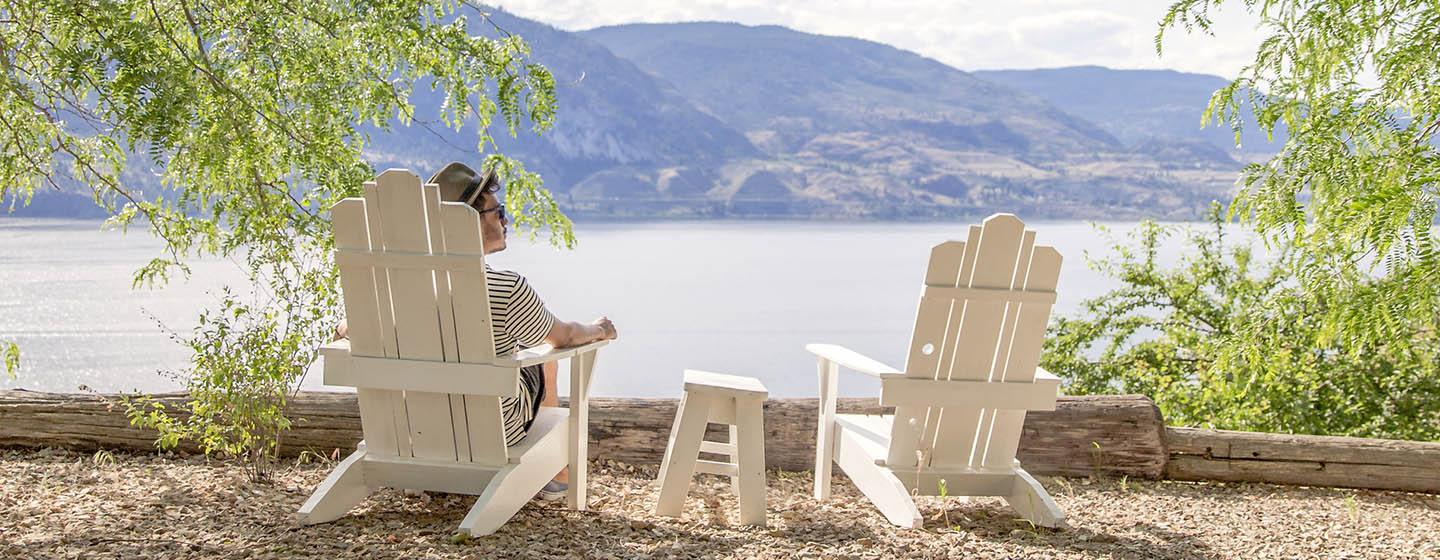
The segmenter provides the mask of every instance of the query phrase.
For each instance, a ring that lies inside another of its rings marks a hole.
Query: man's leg
[[[559,407],[558,394],[558,362],[554,361],[550,361],[542,363],[542,369],[544,381],[544,397],[541,401],[541,406],[555,407]],[[568,482],[568,466],[559,472],[553,479],[559,482]]]

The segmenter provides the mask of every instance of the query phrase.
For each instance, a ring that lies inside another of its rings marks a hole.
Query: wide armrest
[[[1034,381],[1036,383],[1042,383],[1058,385],[1062,380],[1058,377],[1038,366],[1035,368]]]
[[[558,360],[585,353],[606,345],[611,341],[607,339],[593,342],[578,346],[558,349],[547,344],[522,350],[508,355],[496,357],[494,364],[499,366],[514,367],[521,367]]]
[[[499,357],[490,363],[464,363],[411,359],[361,356],[351,355],[349,340],[340,340],[322,346],[318,352],[324,357],[324,381],[326,385],[364,388],[452,393],[513,397],[518,394],[519,386],[518,368],[566,358],[592,351],[610,341],[600,341],[571,348],[553,349],[547,345]]]
[[[507,355],[498,357],[491,363],[496,366],[509,367],[522,367],[566,358],[593,350],[608,344],[610,340],[602,340],[583,345],[561,349],[556,349],[548,344],[526,349]],[[323,356],[339,355],[349,356],[351,342],[347,339],[342,339],[323,345],[318,352]]]
[[[901,375],[903,372],[842,346],[827,344],[817,344],[813,343],[805,346],[806,350],[820,357],[852,370],[880,378],[893,375]]]

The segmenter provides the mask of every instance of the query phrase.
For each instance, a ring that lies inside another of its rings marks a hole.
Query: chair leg
[[[496,473],[460,524],[458,532],[472,536],[483,536],[492,534],[509,520],[534,497],[536,493],[559,469],[558,463],[553,470],[530,465],[508,464]]]
[[[674,517],[680,516],[693,474],[700,446],[709,419],[710,399],[707,395],[685,393],[681,403],[662,465],[659,481],[661,488],[655,510],[656,514]]]
[[[838,366],[823,357],[818,360],[819,391],[820,397],[817,430],[816,456],[814,474],[814,498],[819,501],[829,500],[831,493],[831,480],[836,431],[835,424],[835,413],[838,379]]]
[[[870,455],[854,440],[855,436],[837,425],[835,429],[836,462],[853,483],[881,512],[889,521],[898,526],[918,529],[923,527],[923,520],[905,486],[889,468],[876,465],[874,457]]]
[[[1030,475],[1022,469],[1017,467],[1014,485],[1011,495],[1006,497],[1007,502],[1014,508],[1021,517],[1029,520],[1037,525],[1052,528],[1063,528],[1067,526],[1065,517],[1046,490]]]
[[[738,484],[741,524],[765,526],[766,522],[765,515],[765,465],[764,454],[763,401],[757,397],[747,399],[736,399],[736,425],[732,433],[732,441],[736,446],[736,460],[738,475],[731,480]]]
[[[365,499],[373,491],[365,483],[363,472],[363,462],[366,452],[363,446],[338,464],[338,465],[317,488],[296,513],[300,522],[307,525],[333,521],[345,515],[353,507]]]

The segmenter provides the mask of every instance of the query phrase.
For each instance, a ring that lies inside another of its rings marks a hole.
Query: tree
[[[1238,134],[1244,107],[1254,111],[1257,126],[1272,134],[1277,123],[1284,123],[1290,134],[1280,153],[1267,162],[1245,166],[1242,187],[1229,212],[1276,244],[1290,244],[1298,251],[1294,272],[1308,297],[1331,304],[1322,318],[1326,337],[1342,338],[1352,350],[1382,344],[1403,344],[1440,327],[1440,258],[1434,234],[1437,196],[1440,192],[1440,157],[1435,142],[1440,123],[1440,12],[1431,0],[1348,1],[1244,0],[1243,4],[1271,34],[1235,81],[1215,93],[1201,120],[1229,123]],[[1220,7],[1222,0],[1182,0],[1172,5],[1155,40],[1159,52],[1165,31],[1176,27],[1211,32],[1210,10]]]
[[[1059,317],[1050,329],[1043,366],[1067,378],[1067,391],[1078,393],[1141,393],[1153,397],[1170,423],[1216,428],[1289,433],[1328,434],[1427,440],[1440,439],[1440,336],[1429,334],[1404,344],[1367,347],[1365,352],[1353,352],[1353,342],[1326,336],[1322,319],[1333,303],[1309,297],[1289,272],[1301,253],[1291,246],[1279,247],[1269,255],[1256,255],[1249,243],[1232,241],[1219,204],[1209,213],[1210,227],[1201,230],[1145,222],[1132,234],[1132,243],[1120,243],[1117,255],[1092,264],[1122,287],[1084,303],[1082,317]],[[1170,270],[1158,263],[1162,239],[1183,233],[1187,236],[1181,264]]]
[[[1166,414],[1181,422],[1224,428],[1440,440],[1440,263],[1434,231],[1440,157],[1434,144],[1440,116],[1440,11],[1427,1],[1244,0],[1243,4],[1271,34],[1236,80],[1214,94],[1201,122],[1227,122],[1238,135],[1243,125],[1259,126],[1269,134],[1282,122],[1290,135],[1275,158],[1243,168],[1239,192],[1225,215],[1256,231],[1272,251],[1263,267],[1247,250],[1225,249],[1217,211],[1215,234],[1193,238],[1191,257],[1175,270],[1161,270],[1153,256],[1164,229],[1151,224],[1141,227],[1139,249],[1122,249],[1119,259],[1099,262],[1123,287],[1084,304],[1088,317],[1062,319],[1053,324],[1044,364],[1068,378],[1072,392],[1141,391],[1153,395]],[[1159,51],[1166,32],[1177,27],[1209,33],[1221,0],[1180,0],[1165,15],[1155,42]],[[1245,112],[1254,112],[1255,123],[1240,122]]]
[[[550,228],[552,244],[574,244],[569,224],[534,174],[494,151],[492,121],[514,135],[526,121],[537,134],[550,126],[555,116],[554,80],[544,67],[529,62],[527,44],[490,23],[485,37],[469,34],[470,17],[489,22],[481,9],[460,1],[343,0],[317,3],[260,0],[2,0],[0,8],[0,204],[26,203],[36,187],[60,188],[68,182],[90,187],[96,202],[113,212],[107,224],[121,229],[140,222],[167,244],[164,253],[138,269],[135,285],[162,285],[172,273],[188,273],[184,261],[202,255],[241,256],[249,268],[253,289],[227,295],[219,312],[208,313],[188,343],[195,351],[191,372],[192,418],[235,429],[209,433],[211,449],[232,450],[274,445],[256,433],[275,432],[287,390],[329,334],[339,309],[327,209],[341,197],[354,196],[375,172],[361,156],[370,140],[356,125],[478,126],[477,147],[508,185],[507,203],[520,228]],[[171,436],[195,437],[208,426],[191,425],[136,403],[132,417],[162,429],[161,443],[173,443]],[[418,86],[444,93],[443,111],[429,122],[414,114],[409,98]],[[259,398],[267,426],[257,427],[238,405]],[[147,189],[146,174],[159,175],[160,189]],[[5,346],[7,367],[15,363],[13,346]]]

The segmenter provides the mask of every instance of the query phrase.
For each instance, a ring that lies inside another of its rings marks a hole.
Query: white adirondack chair
[[[347,198],[332,207],[332,220],[350,339],[322,347],[325,384],[357,387],[364,441],[322,483],[297,513],[306,525],[336,520],[381,486],[480,495],[460,525],[460,532],[478,536],[495,532],[567,463],[570,469],[569,506],[585,509],[587,396],[597,348],[607,341],[561,350],[539,347],[504,356],[495,356],[479,217],[466,203],[441,203],[437,185],[425,185],[408,170],[390,169],[364,187],[364,198]],[[541,408],[526,439],[512,448],[505,445],[500,398],[518,395],[521,366],[570,358],[570,409]]]
[[[1015,456],[1026,410],[1053,410],[1060,380],[1037,367],[1062,257],[1051,247],[1034,247],[1034,233],[1012,214],[996,214],[969,230],[969,242],[950,241],[933,247],[904,371],[897,370],[842,347],[824,344],[806,345],[817,357],[821,399],[817,446],[815,499],[829,499],[832,459],[893,524],[920,529],[922,521],[911,494],[939,496],[942,479],[948,496],[1003,496],[1020,515],[1043,527],[1063,527],[1065,518],[1043,487],[1021,468]],[[881,416],[835,414],[839,366],[881,378],[881,406],[896,406],[895,415]]]

